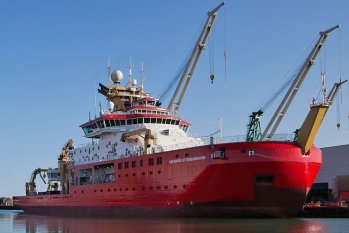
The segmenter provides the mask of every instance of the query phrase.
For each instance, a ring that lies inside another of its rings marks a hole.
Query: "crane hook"
[[[212,83],[213,85],[214,75],[215,74],[210,74],[211,85]]]

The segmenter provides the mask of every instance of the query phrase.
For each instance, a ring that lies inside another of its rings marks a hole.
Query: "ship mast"
[[[172,111],[176,116],[183,100],[192,77],[195,71],[197,64],[204,49],[210,33],[214,22],[216,18],[217,14],[216,12],[226,3],[223,2],[214,9],[208,13],[208,17],[206,22],[202,30],[189,59],[181,76],[181,78],[177,86],[169,104],[168,109]],[[184,80],[186,82],[183,84]]]

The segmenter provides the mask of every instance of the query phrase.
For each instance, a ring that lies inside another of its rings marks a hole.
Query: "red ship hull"
[[[107,163],[113,163],[115,168],[115,181],[111,183],[78,185],[71,185],[69,194],[47,195],[38,195],[14,197],[14,205],[22,209],[27,213],[51,215],[78,216],[125,217],[153,217],[157,216],[190,217],[246,217],[250,216],[275,217],[294,216],[301,210],[307,194],[321,167],[322,161],[321,151],[314,146],[308,155],[302,155],[300,148],[293,143],[285,142],[244,142],[221,144],[210,146],[204,146],[160,153],[138,156],[90,164],[75,166],[74,170],[86,169]],[[118,163],[133,162],[136,166],[117,170]],[[218,158],[212,155],[218,151],[224,151],[224,157]],[[154,158],[155,165],[148,165],[148,158]],[[144,167],[137,166],[140,160],[144,160]],[[156,164],[157,158],[161,158],[161,164]]]

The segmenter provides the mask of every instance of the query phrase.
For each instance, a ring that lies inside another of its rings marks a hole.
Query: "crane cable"
[[[338,34],[338,53],[339,73],[340,83],[342,79],[342,75],[341,52],[341,38],[340,31],[341,29],[339,27]],[[340,108],[340,104],[342,104],[342,92],[340,88],[340,98],[337,98],[337,127],[339,130],[341,121],[340,117],[341,113]],[[349,119],[349,113],[348,115],[348,121]],[[348,126],[349,128],[349,125]]]
[[[214,66],[215,48],[215,27],[213,27],[213,31],[210,38],[209,39],[209,59],[210,73],[210,77],[211,83],[213,83],[214,77]]]
[[[226,42],[226,10],[224,7],[224,32],[223,30],[224,34],[224,69],[225,83],[227,80],[227,57]]]

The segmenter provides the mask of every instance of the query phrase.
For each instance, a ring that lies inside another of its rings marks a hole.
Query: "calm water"
[[[19,214],[14,212],[0,210],[0,233],[15,232],[19,232],[40,233],[44,232],[61,233],[71,233],[75,232],[84,233],[99,233],[108,232],[131,233],[229,233],[233,232],[244,233],[259,233],[264,232],[271,233],[275,232],[280,233],[349,233],[349,219],[87,219],[67,218],[36,216],[26,215],[22,213]]]

